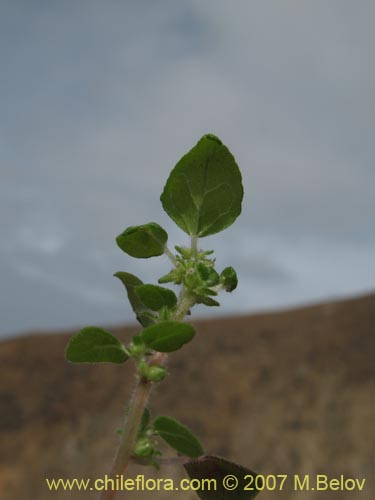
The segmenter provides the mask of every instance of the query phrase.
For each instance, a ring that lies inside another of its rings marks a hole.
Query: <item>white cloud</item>
[[[54,324],[52,316],[44,324],[38,299],[57,309],[56,301],[68,303],[72,315],[56,315],[56,326],[122,318],[122,298],[113,299],[119,291],[110,274],[125,267],[150,279],[157,275],[152,263],[134,263],[115,248],[114,237],[128,225],[156,220],[167,226],[175,243],[182,234],[171,226],[157,199],[173,163],[206,131],[215,132],[230,146],[242,168],[246,193],[243,215],[229,231],[201,243],[217,248],[218,261],[238,268],[242,285],[241,294],[223,297],[224,312],[265,308],[368,290],[375,278],[371,263],[375,247],[372,218],[375,210],[372,130],[374,126],[372,107],[375,73],[372,61],[374,4],[366,0],[359,5],[348,2],[240,1],[235,4],[221,0],[182,2],[167,1],[150,6],[149,2],[104,5],[96,1],[45,8],[34,2],[21,10],[9,3],[0,21],[3,62],[3,96],[7,95],[0,134],[3,150],[0,219],[4,228],[0,256],[17,275],[13,282],[12,301],[26,302],[31,281],[34,299],[27,313],[7,314],[3,332]],[[57,293],[48,296],[48,286]],[[13,271],[5,275],[10,283]]]

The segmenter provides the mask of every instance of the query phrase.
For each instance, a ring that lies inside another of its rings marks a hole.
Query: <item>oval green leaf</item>
[[[209,134],[202,137],[195,147],[182,157],[170,174],[161,197],[161,201],[164,209],[180,228],[188,234],[203,237],[214,234],[221,231],[232,224],[241,212],[243,193],[242,179],[240,171],[233,156],[225,145],[215,135]]]
[[[205,456],[187,463],[184,467],[190,479],[195,479],[199,480],[206,479],[212,479],[216,481],[216,488],[196,491],[198,497],[204,500],[253,500],[259,492],[258,487],[262,485],[259,477],[256,483],[257,474],[246,468],[233,462],[214,456]],[[233,490],[228,489],[235,484],[237,479],[238,484]],[[224,483],[228,485],[227,490],[224,486]],[[250,491],[249,488],[255,488]]]
[[[144,285],[137,286],[134,290],[136,294],[144,305],[154,311],[158,311],[164,306],[169,308],[173,308],[177,303],[177,298],[174,292],[168,288],[162,287],[156,285],[148,284],[142,284]]]
[[[196,436],[192,433],[190,429],[176,420],[166,416],[161,416],[156,418],[153,424],[154,429],[159,435],[165,441],[174,449],[185,456],[192,457],[196,457],[201,456],[204,452],[200,443]]]
[[[128,356],[119,340],[107,331],[101,328],[90,326],[82,329],[70,339],[65,352],[65,356],[67,360],[76,363],[97,363],[101,362],[116,363],[124,363],[128,358]]]
[[[148,258],[161,255],[164,253],[165,247],[168,237],[168,235],[165,230],[155,223],[152,222],[144,225],[129,227],[115,239],[118,245],[123,251],[132,256],[138,258]]]
[[[238,280],[236,272],[233,268],[234,267],[228,267],[224,269],[220,275],[220,282],[223,286],[224,288],[227,292],[231,292],[236,288],[238,284]]]
[[[129,301],[135,314],[137,319],[141,325],[145,327],[154,323],[156,321],[152,316],[152,310],[145,306],[139,298],[135,292],[135,288],[144,284],[141,280],[133,274],[125,272],[117,272],[114,276],[120,279],[126,289]]]
[[[189,323],[181,323],[174,321],[163,321],[147,327],[140,334],[142,339],[148,348],[161,352],[171,352],[180,349],[183,345],[192,340],[195,334],[194,328]]]

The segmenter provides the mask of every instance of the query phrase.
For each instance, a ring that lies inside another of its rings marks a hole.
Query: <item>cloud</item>
[[[0,20],[3,107],[0,134],[2,183],[0,187],[1,261],[7,270],[1,285],[9,298],[3,304],[3,333],[42,326],[70,326],[76,323],[108,322],[131,318],[112,274],[118,270],[132,270],[148,281],[158,276],[157,262],[132,262],[116,248],[113,238],[127,226],[155,219],[169,229],[171,242],[180,243],[184,236],[163,214],[158,198],[168,173],[179,157],[206,131],[217,133],[235,154],[243,173],[246,194],[242,217],[227,232],[202,241],[203,246],[217,248],[218,264],[238,267],[242,287],[236,296],[223,296],[223,312],[263,309],[367,290],[374,284],[373,259],[375,244],[372,219],[375,211],[372,131],[375,124],[371,107],[375,76],[372,60],[374,3],[366,0],[360,6],[340,1],[314,3],[239,1],[235,6],[222,0],[150,3],[145,1],[104,4],[96,1],[59,4],[5,2]],[[16,312],[21,304],[27,304],[25,315]],[[168,261],[162,261],[163,271],[168,269]],[[43,315],[45,308],[54,313]]]

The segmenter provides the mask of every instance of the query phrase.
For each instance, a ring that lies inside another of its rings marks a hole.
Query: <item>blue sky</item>
[[[342,0],[305,2],[289,1],[191,1],[129,2],[88,0],[57,2],[15,0],[0,2],[0,171],[0,208],[1,336],[33,330],[132,321],[132,315],[113,273],[119,270],[133,271],[146,282],[169,270],[167,259],[138,262],[120,252],[113,240],[126,226],[156,220],[168,230],[172,243],[185,243],[185,236],[162,211],[159,197],[171,167],[206,132],[214,132],[226,143],[235,156],[243,173],[245,192],[243,214],[228,231],[201,241],[204,248],[216,248],[218,266],[233,265],[238,271],[241,285],[234,294],[221,297],[221,314],[279,308],[334,297],[347,296],[373,290],[375,279],[374,185],[375,176],[373,145],[375,72],[373,60],[375,3],[365,0],[359,3]],[[213,311],[201,308],[199,314],[208,315]]]

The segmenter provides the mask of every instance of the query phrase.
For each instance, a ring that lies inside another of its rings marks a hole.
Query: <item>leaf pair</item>
[[[219,232],[231,225],[240,214],[243,195],[242,177],[234,158],[226,146],[215,135],[207,134],[176,164],[167,181],[160,199],[166,212],[185,233],[200,237],[208,236]],[[147,258],[162,255],[165,250],[168,238],[166,231],[154,222],[143,225],[129,227],[115,239],[118,245],[125,253],[137,258]]]
[[[65,354],[67,360],[76,363],[94,363],[105,362],[121,364],[128,360],[129,355],[123,344],[114,336],[110,332],[98,327],[86,327],[81,330],[71,338],[67,346]],[[165,353],[175,351],[179,349],[193,338],[195,334],[195,330],[190,324],[173,321],[164,321],[147,327],[140,333],[138,337],[147,348],[153,350]]]
[[[129,301],[138,320],[142,326],[147,326],[153,324],[157,319],[153,313],[165,307],[172,310],[177,304],[177,297],[173,291],[160,286],[149,284],[145,284],[137,277],[131,273],[123,272],[117,272],[114,276],[120,279],[126,289]]]
[[[154,311],[158,311],[163,307],[174,308],[177,303],[177,298],[173,291],[166,288],[154,285],[144,284],[139,278],[129,273],[119,272],[114,275],[119,278],[126,288],[129,300],[136,315],[138,320],[145,328],[140,334],[139,337],[149,349],[155,350],[161,352],[171,352],[180,348],[194,337],[195,331],[191,325],[170,320],[156,323],[156,317],[152,315]]]
[[[71,338],[67,346],[65,354],[67,360],[76,363],[88,363],[107,362],[119,364],[124,363],[129,357],[124,347],[118,339],[109,332],[101,328],[92,326],[86,327],[81,330]]]

